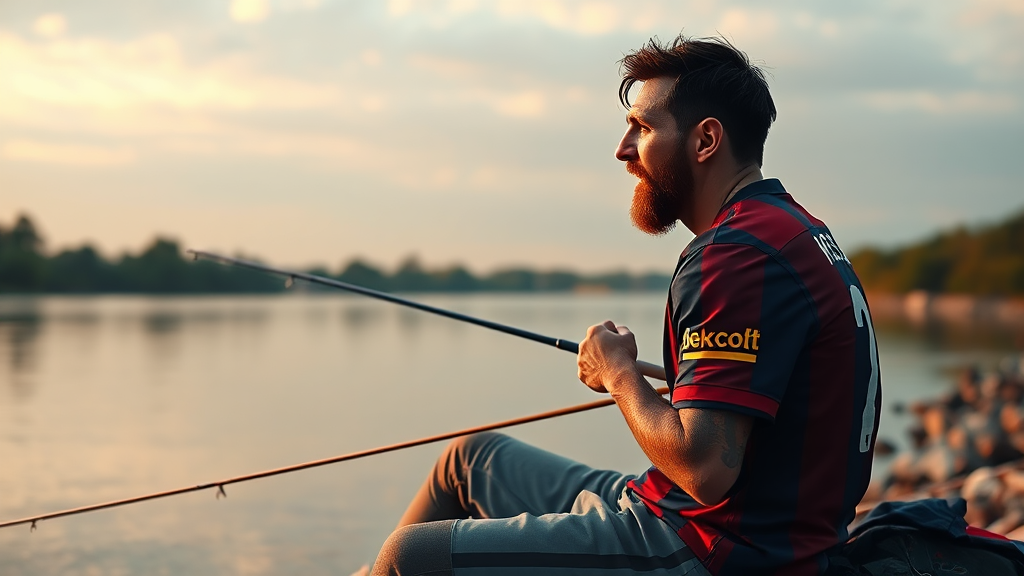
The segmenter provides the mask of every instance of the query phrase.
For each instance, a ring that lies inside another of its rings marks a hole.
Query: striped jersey
[[[862,288],[848,260],[825,225],[796,203],[777,179],[757,181],[741,189],[722,210],[711,227],[688,245],[678,261],[669,294],[664,341],[664,358],[674,408],[709,408],[751,414],[755,419],[738,480],[718,505],[702,506],[654,467],[629,484],[634,492],[653,513],[670,525],[715,576],[767,574],[816,575],[826,569],[825,551],[848,537],[847,528],[867,487],[881,399],[880,378],[874,331]]]

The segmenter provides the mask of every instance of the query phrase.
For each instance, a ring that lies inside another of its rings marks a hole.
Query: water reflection
[[[13,398],[17,401],[25,401],[33,395],[35,383],[34,375],[38,360],[38,347],[41,330],[42,317],[37,300],[30,298],[14,298],[0,300],[0,374],[4,374]]]
[[[281,307],[275,299],[238,297],[182,297],[178,298],[148,298],[140,302],[139,309],[128,316],[124,332],[142,336],[148,377],[158,384],[178,385],[181,372],[188,364],[195,348],[215,350],[224,346],[244,349],[265,336],[268,323],[272,321],[272,311]]]
[[[981,322],[967,323],[956,323],[935,319],[919,322],[912,322],[908,320],[882,317],[874,320],[877,328],[891,334],[923,341],[932,349],[953,351],[964,350],[1019,351],[1024,350],[1024,327]]]
[[[9,320],[0,320],[0,340],[3,344],[3,357],[2,362],[7,365],[0,368],[0,372],[8,372],[11,391],[14,398],[19,401],[27,400],[33,393],[35,381],[34,374],[37,363],[37,346],[42,326],[42,322],[38,316],[26,316],[19,319]]]
[[[420,344],[425,332],[429,333],[429,330],[424,330],[426,322],[433,319],[421,311],[403,308],[396,311],[397,321],[399,329],[398,335],[404,346],[414,346]]]
[[[159,311],[147,314],[143,318],[143,324],[147,332],[151,335],[157,336],[172,333],[180,330],[183,319],[182,313],[178,312],[173,313],[165,311]]]
[[[355,304],[342,307],[339,315],[345,328],[352,332],[361,332],[368,328],[380,323],[384,314],[380,307],[375,307]]]

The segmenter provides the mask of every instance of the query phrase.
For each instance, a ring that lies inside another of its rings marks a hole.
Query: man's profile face
[[[693,193],[693,174],[683,146],[684,140],[674,118],[663,105],[674,81],[671,77],[658,77],[645,82],[627,115],[627,129],[616,151],[616,157],[625,162],[627,171],[640,179],[635,188],[630,213],[634,226],[649,234],[656,235],[668,232],[687,213]]]

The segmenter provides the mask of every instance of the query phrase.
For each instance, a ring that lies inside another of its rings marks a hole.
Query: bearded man
[[[792,199],[777,180],[764,180],[761,171],[764,142],[777,113],[762,72],[728,42],[720,39],[690,39],[680,36],[666,46],[653,41],[624,58],[619,98],[628,109],[626,131],[615,154],[638,179],[631,210],[632,222],[644,232],[662,235],[680,221],[696,235],[678,261],[668,297],[663,353],[671,392],[668,401],[657,394],[636,368],[636,342],[629,330],[610,321],[591,327],[578,352],[579,378],[593,390],[611,394],[652,467],[640,476],[590,468],[498,434],[480,434],[450,444],[380,553],[372,574],[567,574],[816,575],[827,569],[827,552],[846,540],[847,527],[868,484],[881,395],[875,338],[860,282],[827,228]],[[630,90],[642,81],[635,103],[629,104]]]

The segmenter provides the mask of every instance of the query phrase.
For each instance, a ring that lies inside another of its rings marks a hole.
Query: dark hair
[[[664,104],[675,119],[680,131],[688,131],[705,118],[714,117],[720,121],[729,137],[732,152],[738,161],[763,163],[764,144],[771,124],[778,115],[763,72],[749,61],[746,55],[723,38],[688,38],[681,35],[664,47],[655,37],[637,51],[625,56],[620,62],[623,72],[619,92],[620,102],[629,109],[628,93],[636,82],[663,76],[675,76],[676,80]]]

